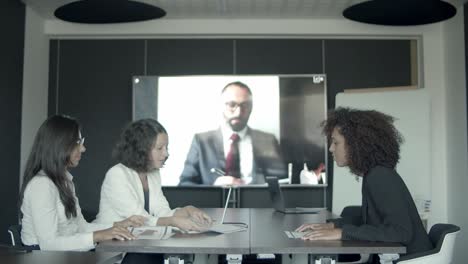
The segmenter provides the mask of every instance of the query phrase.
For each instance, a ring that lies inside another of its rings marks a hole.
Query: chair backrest
[[[10,235],[11,241],[11,245],[15,247],[20,247],[22,246],[21,235],[21,225],[17,224],[19,225],[12,225],[8,228],[8,232]]]
[[[434,249],[424,252],[420,252],[413,254],[406,255],[399,259],[396,263],[403,264],[417,264],[422,263],[426,264],[451,263],[453,256],[454,246],[456,237],[460,230],[458,226],[451,224],[435,224],[431,229],[429,233],[429,237],[434,246]]]
[[[455,241],[456,235],[459,233],[460,229],[458,226],[451,224],[435,224],[431,229],[429,233],[429,237],[434,246],[434,249],[438,251],[441,256],[444,263],[449,263],[452,261]]]

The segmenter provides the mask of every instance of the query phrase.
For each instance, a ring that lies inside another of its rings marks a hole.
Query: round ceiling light
[[[145,3],[127,0],[82,0],[63,5],[55,10],[54,15],[58,18],[65,21],[78,23],[99,24],[133,22],[142,21],[160,18],[166,15],[166,12],[161,8],[151,5]]]
[[[343,12],[343,16],[351,20],[371,24],[398,26],[405,26],[429,24],[439,22],[453,17],[456,13],[456,8],[452,5],[446,2],[438,0],[372,0],[370,1],[362,2],[347,8]]]

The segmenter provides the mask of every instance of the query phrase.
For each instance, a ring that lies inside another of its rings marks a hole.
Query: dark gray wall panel
[[[57,110],[58,80],[58,73],[59,64],[58,66],[59,50],[59,40],[51,40],[49,43],[49,73],[48,96],[48,116],[52,115],[57,113],[58,109]]]
[[[0,187],[0,199],[3,203],[0,212],[0,243],[10,243],[9,237],[6,231],[9,225],[18,224],[18,203],[20,168],[20,153],[21,131],[22,97],[23,61],[24,39],[25,13],[24,4],[16,0],[2,0],[0,3],[0,30],[3,36],[0,42],[0,78],[2,81],[0,85],[0,144],[1,148],[0,157],[2,168],[1,178],[3,183]]]
[[[83,210],[92,214],[97,212],[99,203],[100,187],[106,171],[114,164],[111,158],[111,151],[124,125],[132,120],[132,75],[143,75],[144,63],[144,40],[60,40],[59,72],[58,107],[59,113],[67,114],[78,118],[83,126],[82,135],[86,138],[85,145],[87,149],[83,156],[79,166],[71,171],[75,178],[76,190]]]
[[[236,41],[236,74],[314,74],[323,73],[322,60],[322,40],[302,39],[241,39]]]
[[[233,74],[233,40],[203,39],[158,39],[156,40],[148,40],[147,45],[147,75],[154,75],[167,76],[176,75],[190,75],[221,74]]]
[[[410,40],[325,40],[325,71],[327,75],[328,100],[328,108],[334,108],[335,95],[345,89],[382,87],[395,86],[404,86],[411,85],[411,81]]]

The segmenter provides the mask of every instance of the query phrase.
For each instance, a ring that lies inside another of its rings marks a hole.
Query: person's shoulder
[[[249,128],[249,132],[252,136],[263,137],[275,137],[274,134],[260,130],[251,128]]]
[[[370,170],[366,176],[369,182],[378,182],[383,183],[381,182],[391,181],[399,177],[399,176],[395,169],[382,166],[378,165],[379,166],[376,166],[371,169]]]
[[[195,133],[195,136],[198,137],[203,137],[210,136],[214,135],[218,133],[221,133],[219,129],[214,129],[216,130],[211,130]]]
[[[217,136],[221,136],[221,132],[218,128],[217,130],[212,130],[201,132],[194,134],[194,139],[201,141],[208,140],[206,139],[212,138]]]
[[[51,179],[48,176],[44,175],[38,174],[32,178],[28,184],[27,189],[30,189],[34,191],[32,192],[37,192],[37,190],[39,190],[43,191],[46,189],[56,189],[55,185]]]
[[[134,171],[130,168],[120,163],[118,163],[109,169],[106,174],[106,179],[110,179],[110,180],[118,178],[125,178],[130,176]]]

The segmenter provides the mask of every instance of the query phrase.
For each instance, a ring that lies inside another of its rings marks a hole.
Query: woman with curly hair
[[[95,248],[95,243],[110,239],[129,240],[136,238],[126,229],[130,226],[141,226],[145,221],[144,217],[128,215],[127,217],[101,225],[86,222],[82,214],[78,199],[76,195],[72,176],[69,171],[79,164],[82,154],[86,150],[79,123],[72,117],[61,115],[55,115],[48,118],[40,127],[36,135],[26,164],[20,196],[22,223],[21,238],[24,245],[37,249],[52,251],[85,251]]]
[[[188,206],[181,208],[171,209],[162,191],[159,171],[163,166],[169,155],[168,150],[168,135],[164,127],[154,119],[142,119],[129,124],[123,131],[113,153],[114,157],[119,163],[108,170],[101,188],[100,208],[96,221],[102,223],[106,223],[120,220],[135,214],[147,217],[146,225],[153,226],[173,226],[185,231],[199,231],[211,223],[211,218],[202,211],[192,206]]]
[[[412,253],[426,251],[433,247],[425,230],[409,190],[400,176],[395,169],[400,157],[400,145],[403,141],[402,137],[393,124],[394,118],[381,112],[370,110],[361,110],[346,108],[339,108],[329,113],[327,120],[322,122],[322,128],[330,143],[329,151],[333,154],[334,159],[338,167],[348,167],[353,174],[362,178],[362,192],[361,225],[351,225],[349,219],[332,220],[325,224],[305,224],[299,227],[296,231],[310,231],[302,238],[306,240],[359,240],[393,242],[401,243],[406,246],[407,253]]]

